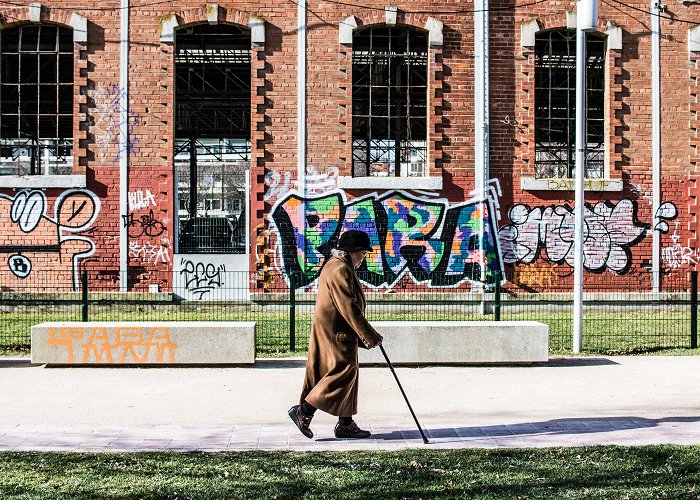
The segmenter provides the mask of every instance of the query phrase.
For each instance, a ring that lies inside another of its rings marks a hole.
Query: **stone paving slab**
[[[211,428],[179,425],[137,426],[118,428],[87,427],[66,429],[55,426],[20,425],[0,428],[0,451],[134,452],[157,451],[204,451],[211,452],[265,450],[308,451],[389,450],[416,448],[431,449],[487,448],[526,448],[610,445],[632,446],[654,444],[700,444],[700,418],[674,423],[660,421],[652,425],[632,419],[613,418],[569,420],[565,422],[533,423],[454,428],[447,424],[434,424],[424,429],[430,443],[424,444],[417,430],[388,426],[379,423],[367,425],[373,434],[368,440],[335,439],[331,427],[315,429],[314,439],[306,439],[291,423],[282,425],[261,424]]]
[[[0,358],[0,450],[116,452],[151,451],[208,451],[281,450],[314,451],[539,447],[597,445],[700,444],[700,356],[653,356],[641,357],[559,358],[530,366],[497,366],[396,368],[396,372],[431,443],[424,445],[390,371],[384,367],[362,367],[360,373],[358,424],[374,434],[367,440],[338,440],[332,435],[336,418],[318,411],[313,422],[314,439],[304,438],[287,416],[287,410],[297,400],[304,374],[304,359],[262,360],[253,367],[173,368],[132,369],[118,368],[48,368],[20,359]]]

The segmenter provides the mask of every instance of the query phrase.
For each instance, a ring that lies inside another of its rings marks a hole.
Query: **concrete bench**
[[[380,321],[371,323],[384,338],[383,344],[392,364],[469,364],[492,363],[521,363],[544,362],[548,361],[548,325],[539,322],[523,321]],[[380,349],[360,350],[359,363],[368,364],[386,363]]]
[[[255,362],[255,322],[147,322],[46,322],[31,327],[31,363],[66,365],[160,365],[183,364],[251,364]]]

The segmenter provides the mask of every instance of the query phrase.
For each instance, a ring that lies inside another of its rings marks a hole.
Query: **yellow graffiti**
[[[124,325],[110,328],[104,326],[82,327],[66,327],[50,328],[49,345],[66,347],[67,353],[67,363],[74,363],[74,350],[78,348],[82,349],[83,354],[80,363],[113,364],[144,364],[149,362],[162,363],[175,363],[175,351],[179,346],[170,339],[168,328],[161,326],[142,327],[140,326]],[[155,361],[150,360],[152,349],[155,354]],[[86,339],[85,343],[78,343]],[[115,338],[113,343],[110,338]]]
[[[515,271],[513,281],[516,286],[520,286],[534,288],[550,288],[556,286],[560,278],[555,269],[551,268],[536,268],[538,269],[520,268],[515,267]]]

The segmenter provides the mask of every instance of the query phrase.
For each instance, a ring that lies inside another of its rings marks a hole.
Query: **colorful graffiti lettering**
[[[47,215],[48,203],[43,192],[38,190],[23,190],[12,197],[0,194],[0,254],[9,254],[6,265],[11,275],[7,276],[0,271],[0,279],[29,279],[50,271],[52,276],[47,282],[58,284],[65,283],[77,288],[79,282],[78,275],[78,264],[80,260],[93,254],[95,248],[91,239],[77,234],[87,231],[95,220],[100,209],[99,198],[90,191],[82,190],[68,190],[56,199],[53,219]]]
[[[360,229],[368,234],[374,250],[358,272],[359,277],[371,286],[391,286],[407,273],[420,282],[429,281],[431,286],[454,286],[465,280],[480,279],[483,262],[485,271],[502,270],[495,220],[495,208],[492,200],[473,200],[450,207],[447,202],[415,198],[397,190],[381,196],[374,194],[348,202],[342,192],[334,192],[318,198],[303,198],[293,193],[278,201],[271,212],[281,246],[280,250],[286,272],[296,274],[298,287],[307,285],[315,280],[341,233],[351,229]]]
[[[565,263],[573,267],[574,221],[573,209],[567,205],[556,205],[532,208],[523,204],[517,204],[510,209],[509,216],[511,223],[500,228],[499,237],[504,263],[532,263],[541,257],[552,262],[560,264]],[[641,242],[650,226],[637,220],[637,205],[629,199],[622,199],[616,205],[610,201],[600,202],[593,206],[586,204],[584,212],[584,268],[589,271],[601,273],[607,269],[623,275],[631,268],[631,247]]]

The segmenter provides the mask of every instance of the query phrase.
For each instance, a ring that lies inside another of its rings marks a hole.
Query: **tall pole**
[[[475,0],[474,28],[475,34],[474,88],[475,100],[475,188],[477,197],[481,201],[486,200],[486,187],[489,175],[489,59],[488,55],[489,47],[489,23],[488,10],[489,4],[488,0]],[[481,274],[480,278],[483,285],[486,281],[486,262],[483,243],[485,235],[484,225],[485,221],[484,210],[480,210],[480,226],[479,235],[481,244],[480,260]]]
[[[652,72],[652,178],[653,190],[652,195],[653,229],[658,223],[658,213],[661,202],[661,146],[660,123],[661,96],[660,67],[660,8],[657,0],[652,0],[651,5],[652,12],[651,16]],[[661,248],[660,231],[652,230],[652,292],[660,292],[660,260]]]
[[[307,115],[306,102],[306,91],[307,81],[306,64],[307,30],[307,11],[306,0],[298,0],[297,5],[297,126],[297,186],[300,196],[305,199],[306,193],[306,141],[307,137],[306,120]],[[305,200],[299,213],[298,228],[303,237],[303,245],[305,245],[306,221],[306,204]],[[304,254],[308,249],[304,247]]]
[[[583,251],[584,227],[584,180],[586,164],[586,130],[586,31],[593,31],[597,29],[597,0],[579,0],[577,4],[576,57],[576,131],[575,182],[575,207],[574,211],[575,219],[574,244],[574,300],[573,323],[573,352],[580,353],[582,349],[583,311],[583,271],[584,255]]]
[[[128,291],[128,236],[127,229],[124,223],[128,212],[128,176],[129,154],[129,103],[128,80],[129,46],[129,0],[120,0],[120,93],[119,150],[119,205],[120,215],[119,220],[120,236],[120,291],[124,292]]]

